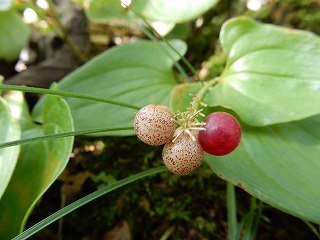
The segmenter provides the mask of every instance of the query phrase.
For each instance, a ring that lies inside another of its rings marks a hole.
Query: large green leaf
[[[88,17],[92,20],[97,21],[102,21],[110,20],[116,18],[120,19],[128,17],[126,15],[126,13],[125,8],[121,6],[120,1],[121,0],[89,0],[87,4],[86,13]]]
[[[141,107],[151,103],[156,103],[168,105],[171,91],[176,85],[172,70],[172,66],[180,57],[164,43],[155,43],[147,41],[139,41],[134,43],[115,47],[98,56],[62,80],[58,85],[58,90],[80,93],[101,97],[108,98]],[[68,98],[67,101],[71,109],[76,130],[109,127],[128,127],[133,126],[133,120],[134,114],[137,110],[112,105],[108,104],[84,100]],[[172,41],[171,43],[178,52],[182,55],[186,52],[186,47],[185,43],[181,41]],[[124,135],[133,134],[133,132],[123,131],[108,133],[100,133],[100,135]]]
[[[243,126],[243,134],[240,146],[232,153],[223,157],[216,157],[206,154],[206,161],[219,176],[242,188],[254,196],[273,206],[298,217],[318,223],[320,223],[320,183],[319,179],[320,165],[319,157],[320,143],[320,116],[318,115],[304,120],[264,127],[253,127]]]
[[[221,32],[221,42],[224,50],[228,55],[227,65],[221,77],[221,82],[206,95],[204,101],[212,106],[220,105],[235,110],[243,121],[251,125],[260,126],[303,119],[320,113],[320,70],[319,66],[320,60],[320,38],[309,32],[289,29],[267,24],[261,24],[247,18],[237,18],[229,21],[223,25]]]
[[[183,0],[185,1],[177,0],[133,0],[131,5],[135,11],[136,11],[146,18],[150,20],[178,23],[181,22],[185,22],[194,19],[198,17],[211,8],[220,0],[196,0],[198,1],[190,0]]]
[[[172,94],[170,100],[170,106],[173,111],[173,112],[180,111],[182,112],[185,111],[192,101],[193,95],[195,94],[201,89],[202,85],[201,83],[187,83],[183,84],[180,84],[176,86],[172,92]]]
[[[11,117],[10,110],[7,103],[1,97],[0,100],[0,143],[12,141],[20,139],[21,135],[20,127],[17,121]],[[18,158],[20,147],[15,145],[14,147],[4,148],[0,149],[0,200],[8,184],[15,167]]]
[[[129,10],[132,8],[133,12],[129,11],[129,15],[138,15],[137,18],[144,17],[148,21],[160,21],[167,24],[172,24],[189,21],[198,17],[207,11],[215,5],[219,0],[199,0],[195,1],[191,0],[186,0],[182,1],[178,0],[132,0]],[[86,12],[89,18],[96,21],[102,21],[109,20],[113,18],[124,19],[128,17],[126,9],[122,7],[119,0],[89,0],[87,6]]]
[[[29,36],[29,30],[25,23],[23,22],[21,17],[16,11],[12,10],[6,11],[0,11],[0,58],[10,61],[18,58],[19,54],[21,50],[27,43]]]
[[[62,138],[37,142],[24,145],[21,146],[21,152],[14,172],[6,190],[0,202],[0,239],[10,239],[22,231],[28,217],[34,206],[43,194],[63,170],[68,162],[73,143],[73,137]],[[42,114],[43,125],[38,125],[26,120],[25,114],[26,110],[20,109],[27,107],[23,102],[17,103],[13,103],[18,97],[11,97],[11,101],[14,106],[19,106],[21,115],[21,123],[23,131],[22,138],[28,138],[50,134],[73,131],[73,125],[70,111],[67,104],[60,97],[52,96],[47,96],[43,103],[43,116]]]

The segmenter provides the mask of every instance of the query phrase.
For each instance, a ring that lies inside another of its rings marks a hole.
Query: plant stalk
[[[227,207],[228,227],[228,239],[231,240],[236,240],[237,238],[237,214],[236,199],[235,192],[235,188],[233,184],[228,182],[227,181],[226,187],[227,197],[226,195],[227,201]]]
[[[54,90],[42,88],[30,87],[11,85],[1,84],[0,86],[0,90],[13,90],[25,92],[35,93],[53,95],[61,96],[66,97],[76,98],[106,103],[116,105],[133,109],[138,110],[140,109],[140,107],[125,103],[117,101],[110,99],[93,96],[78,93],[55,90]]]
[[[59,138],[69,137],[74,136],[90,134],[102,132],[119,131],[133,130],[133,127],[125,127],[121,128],[104,128],[96,129],[82,130],[70,132],[66,132],[54,134],[49,134],[47,135],[30,138],[17,140],[3,143],[0,143],[0,149],[2,148],[26,144],[39,141],[49,140]]]

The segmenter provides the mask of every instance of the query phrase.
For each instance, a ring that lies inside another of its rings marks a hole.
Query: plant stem
[[[59,35],[69,46],[72,51],[83,63],[87,61],[88,60],[81,52],[71,40],[66,32],[66,31],[61,21],[60,17],[52,0],[47,0],[48,5],[51,12],[53,16],[56,21],[58,26],[60,29],[60,35]],[[59,34],[58,32],[57,34]]]
[[[195,111],[197,111],[199,107],[199,104],[201,104],[201,101],[203,97],[208,90],[210,88],[216,85],[220,80],[220,78],[215,78],[205,82],[202,81],[202,83],[205,85],[194,95],[196,95],[196,99],[195,97],[194,99],[191,105],[192,105],[192,109]]]
[[[175,229],[175,226],[173,226],[171,227],[164,232],[166,233],[163,234],[159,240],[167,240]]]
[[[228,239],[231,240],[236,240],[237,232],[237,213],[236,202],[235,189],[234,185],[228,182],[227,183],[227,196],[226,194],[227,202],[227,206],[228,226]]]
[[[201,100],[208,89],[216,85],[220,80],[220,78],[218,77],[216,78],[215,78],[205,82],[204,83],[203,81],[204,85],[198,92],[197,95],[200,99]]]
[[[203,117],[205,117],[205,115],[201,113],[203,109],[198,110],[199,106],[200,105],[206,107],[207,105],[202,102],[201,103],[201,99],[208,89],[218,83],[219,79],[218,77],[207,82],[207,84],[202,87],[199,91],[198,93],[193,95],[193,99],[189,106],[188,106],[184,112],[177,111],[176,118],[176,122],[179,126],[179,128],[183,130],[183,132],[187,133],[194,142],[196,140],[192,133],[191,134],[190,130],[205,130],[204,126],[205,124],[204,122],[200,122],[197,118],[199,115]],[[179,138],[182,133],[181,131],[172,141],[173,142],[177,139]]]
[[[2,148],[26,144],[34,142],[48,140],[58,138],[69,137],[74,136],[83,135],[101,132],[120,131],[133,130],[133,127],[125,127],[121,128],[102,128],[98,129],[82,130],[70,132],[66,132],[55,134],[49,134],[47,135],[30,138],[17,140],[3,143],[0,144],[0,149]]]
[[[13,90],[25,92],[35,93],[53,95],[68,97],[76,98],[94,101],[106,103],[110,104],[129,108],[134,109],[139,111],[140,107],[133,105],[117,101],[110,99],[93,96],[77,93],[61,91],[48,89],[32,87],[19,86],[11,85],[0,84],[0,90]]]
[[[257,203],[257,199],[255,197],[251,197],[250,205],[250,209],[245,219],[244,224],[242,235],[242,240],[254,240],[256,236],[256,234],[259,224],[261,216],[262,210],[262,202]]]
[[[318,229],[311,223],[307,221],[303,220],[303,221],[310,229],[315,235],[319,240],[320,238],[320,233]]]

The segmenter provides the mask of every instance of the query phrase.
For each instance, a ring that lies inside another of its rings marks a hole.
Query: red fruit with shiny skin
[[[232,152],[239,145],[241,137],[241,127],[239,123],[236,118],[229,114],[225,112],[214,112],[207,116],[204,121],[207,124],[204,126],[205,130],[201,130],[198,135],[198,140],[203,150],[211,155],[220,156],[226,155]]]

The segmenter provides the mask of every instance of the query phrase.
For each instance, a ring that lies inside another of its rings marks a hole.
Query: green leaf
[[[29,38],[29,30],[25,23],[23,22],[21,17],[16,11],[12,10],[6,11],[0,11],[0,33],[1,31],[0,38],[0,58],[10,61],[17,59],[22,48],[26,45]]]
[[[186,83],[184,84],[180,84],[176,86],[172,92],[170,100],[170,108],[174,111],[172,112],[181,111],[181,112],[185,111],[192,101],[193,95],[195,94],[201,89],[202,85],[201,83]]]
[[[113,19],[116,18],[121,19],[126,18],[126,13],[125,8],[121,6],[120,1],[121,0],[91,0],[89,1],[88,2],[88,7],[85,11],[89,19],[100,22]]]
[[[22,130],[33,128],[34,125],[33,120],[30,115],[28,106],[25,100],[23,92],[19,91],[6,91],[4,95],[4,98],[8,105],[11,111],[11,115],[16,119],[17,119],[22,127]]]
[[[221,77],[221,82],[206,95],[204,101],[211,106],[219,105],[235,110],[244,122],[251,125],[260,126],[303,119],[320,113],[319,105],[320,101],[320,38],[313,33],[289,29],[267,24],[261,24],[247,18],[237,18],[229,21],[224,24],[221,31],[221,41],[224,51],[228,54],[227,65]]]
[[[196,0],[198,1],[190,0],[186,0],[182,1],[178,0],[133,0],[130,6],[144,17],[150,20],[169,22],[177,23],[184,22],[194,19],[200,16],[215,5],[219,0]]]
[[[164,43],[155,43],[147,41],[139,41],[134,43],[115,47],[98,56],[74,72],[63,79],[58,85],[58,90],[68,91],[113,99],[120,102],[129,103],[141,107],[151,103],[155,103],[169,105],[169,98],[172,90],[176,85],[172,70],[173,63],[181,57]],[[115,127],[128,127],[133,126],[133,121],[134,113],[138,110],[91,101],[67,98],[67,101],[71,109],[76,130],[82,130],[96,128]],[[170,42],[177,51],[182,55],[186,52],[186,46],[184,42],[175,40]],[[95,135],[129,135],[134,132],[120,131],[119,132],[99,133]]]
[[[149,22],[158,21],[164,24],[175,26],[173,24],[184,22],[197,18],[214,6],[219,0],[200,0],[196,1],[188,0],[183,1],[175,0],[132,0],[129,10],[121,6],[120,0],[90,0],[88,3],[88,7],[86,11],[87,16],[92,20],[99,21],[107,21],[115,18],[120,19],[129,19],[128,15],[134,16],[139,18],[144,17]]]
[[[20,149],[19,145],[12,147],[0,149],[0,200],[10,180],[12,174],[16,165]],[[0,142],[2,143],[10,141],[18,140],[21,136],[21,132],[20,127],[17,121],[11,117],[10,110],[7,103],[1,97],[0,100]]]
[[[22,145],[20,156],[13,174],[8,186],[0,202],[0,239],[11,239],[22,231],[28,217],[36,203],[62,171],[68,162],[70,153],[72,149],[73,137],[66,137]],[[71,114],[67,104],[60,97],[54,96],[47,96],[44,101],[43,112],[43,125],[27,122],[23,116],[21,122],[23,130],[23,138],[29,138],[44,135],[72,131],[73,129]],[[19,106],[24,107],[25,103]],[[20,110],[20,112],[25,112],[25,110]]]
[[[243,134],[240,146],[235,151],[228,155],[223,157],[216,157],[206,154],[206,161],[219,176],[242,188],[254,196],[271,205],[279,209],[296,216],[316,223],[320,223],[320,182],[318,181],[320,169],[319,153],[320,145],[320,115],[306,119],[290,123],[279,124],[265,127],[250,127],[243,125]]]

